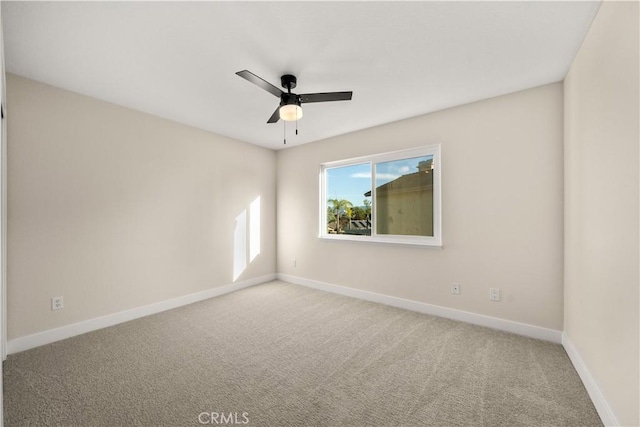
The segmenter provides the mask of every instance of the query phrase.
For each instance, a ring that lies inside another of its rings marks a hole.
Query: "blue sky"
[[[327,200],[335,198],[340,199],[345,199],[351,201],[354,206],[362,206],[365,198],[364,194],[371,190],[371,165],[367,163],[355,165],[326,169],[327,189]],[[415,158],[405,159],[389,162],[377,163],[376,176],[376,185],[380,186],[403,175],[413,173],[417,171],[417,166],[420,161],[432,159],[432,156],[424,156]]]

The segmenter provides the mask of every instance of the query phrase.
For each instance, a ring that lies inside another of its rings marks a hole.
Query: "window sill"
[[[434,237],[393,236],[364,236],[340,234],[324,234],[317,237],[322,240],[346,241],[368,243],[403,245],[430,247],[438,249],[442,249],[442,243]]]

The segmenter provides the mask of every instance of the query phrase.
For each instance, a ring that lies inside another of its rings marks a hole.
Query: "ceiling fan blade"
[[[278,106],[272,115],[267,122],[268,123],[274,123],[278,122],[280,118],[279,109],[280,107]]]
[[[352,91],[346,92],[339,92],[321,93],[303,94],[299,95],[302,103],[322,102],[335,101],[344,101],[352,99]]]
[[[239,76],[256,85],[269,92],[275,96],[280,97],[284,92],[275,86],[254,74],[247,70],[243,70],[236,73]]]

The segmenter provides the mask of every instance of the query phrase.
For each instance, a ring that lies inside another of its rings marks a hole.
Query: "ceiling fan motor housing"
[[[289,105],[296,105],[301,106],[301,99],[299,95],[293,94],[284,93],[281,95],[281,99],[280,106]]]

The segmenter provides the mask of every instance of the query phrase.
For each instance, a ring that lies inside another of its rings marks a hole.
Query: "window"
[[[429,146],[420,148],[323,164],[321,168],[321,191],[320,238],[351,240],[441,246],[440,146]]]

